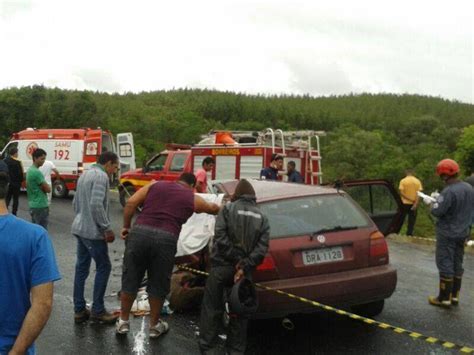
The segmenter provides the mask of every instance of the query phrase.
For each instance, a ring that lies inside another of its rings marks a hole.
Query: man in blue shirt
[[[303,178],[300,173],[296,170],[296,165],[294,161],[289,161],[287,164],[287,170],[288,178],[288,182],[297,183],[302,183],[304,182]]]
[[[274,180],[274,181],[278,180],[278,171],[282,169],[283,165],[283,157],[277,154],[272,154],[270,166],[265,168],[261,170],[260,175],[260,179],[265,180]]]
[[[52,244],[45,229],[38,225],[32,224],[9,214],[6,206],[5,199],[8,189],[8,175],[0,170],[0,321],[0,354],[35,354],[33,342],[38,337],[50,316],[53,300],[53,282],[60,279]]]

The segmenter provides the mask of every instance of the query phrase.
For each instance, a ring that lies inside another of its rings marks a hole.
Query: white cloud
[[[2,0],[0,3],[0,17],[7,21],[11,18],[15,16],[17,14],[30,9],[31,7],[31,0]]]
[[[59,87],[119,92],[167,89],[182,87],[196,87],[252,93],[287,93],[320,95],[343,94],[353,92],[378,92],[413,93],[438,96],[474,103],[473,82],[473,6],[469,0],[460,0],[453,4],[439,1],[405,0],[391,3],[365,0],[320,2],[311,0],[285,1],[242,0],[162,1],[23,0],[2,2],[0,9],[0,87],[40,84]]]

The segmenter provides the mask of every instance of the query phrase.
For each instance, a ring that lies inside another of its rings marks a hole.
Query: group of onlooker
[[[39,148],[32,153],[32,164],[25,176],[22,163],[18,158],[18,150],[15,146],[8,150],[8,155],[1,164],[4,166],[9,178],[9,185],[6,198],[6,205],[8,209],[12,201],[12,214],[17,215],[19,204],[19,196],[23,182],[25,182],[27,193],[28,205],[32,221],[34,223],[41,225],[46,229],[48,228],[49,207],[52,199],[52,173],[56,173],[56,179],[61,179],[61,175],[52,161],[46,160],[47,154],[43,149]]]
[[[150,310],[149,337],[156,338],[170,330],[168,323],[159,318],[164,301],[170,290],[170,280],[181,227],[193,213],[205,213],[217,215],[213,244],[210,253],[211,270],[206,285],[202,302],[199,346],[202,353],[211,352],[216,345],[218,333],[224,310],[223,300],[224,289],[251,278],[252,271],[261,263],[268,249],[270,228],[267,217],[257,208],[255,190],[245,178],[239,181],[229,203],[223,206],[210,203],[194,192],[207,192],[207,173],[214,168],[214,160],[210,157],[204,159],[201,170],[194,174],[184,172],[176,182],[154,182],[144,187],[131,196],[124,209],[121,237],[126,243],[123,263],[120,313],[111,313],[105,308],[104,297],[111,269],[108,246],[115,238],[109,215],[109,178],[118,170],[119,160],[114,152],[104,152],[98,158],[97,162],[79,178],[73,204],[75,215],[71,230],[77,242],[77,258],[75,270],[73,298],[75,323],[90,321],[116,325],[117,334],[127,334],[130,330],[129,313],[146,273]],[[23,178],[23,170],[13,148],[5,162],[0,161],[0,276],[0,318],[3,324],[0,328],[0,354],[34,354],[33,343],[48,320],[52,308],[53,285],[60,277],[51,241],[47,233],[49,208],[47,195],[51,190],[51,184],[40,170],[46,159],[46,152],[39,148],[32,153],[33,163],[26,175],[27,195],[32,221],[40,227],[15,217],[18,207],[18,196]],[[429,298],[429,304],[446,307],[458,304],[462,278],[464,245],[469,235],[474,216],[474,187],[458,179],[459,167],[455,161],[446,158],[438,163],[436,171],[446,186],[431,207],[431,212],[436,218],[436,262],[440,276],[439,296]],[[422,190],[421,184],[410,169],[399,185],[405,213],[409,218],[407,234],[412,236],[419,199],[416,191]],[[227,352],[241,354],[245,351],[247,320],[243,317],[231,317],[226,345]],[[284,162],[281,156],[273,155],[271,165],[260,172],[263,179],[276,180]],[[84,291],[92,260],[97,264],[91,308],[86,305]],[[302,177],[295,169],[294,162],[288,162],[288,181],[302,183]],[[8,214],[8,204],[13,198],[13,214]],[[140,206],[141,212],[132,226],[132,219]],[[467,181],[474,180],[473,174]]]

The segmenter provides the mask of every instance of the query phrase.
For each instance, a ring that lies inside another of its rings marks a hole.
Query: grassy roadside
[[[414,232],[415,236],[427,238],[435,239],[435,220],[431,216],[429,207],[423,204],[421,204],[418,209]],[[408,217],[407,217],[401,232],[401,234],[406,234],[406,230],[407,222]]]
[[[435,239],[435,220],[433,216],[431,218],[430,209],[427,205],[421,204],[418,209],[417,217],[414,230],[414,235],[418,237],[433,239]],[[400,235],[406,235],[407,221],[408,217],[407,217],[403,226],[400,232]],[[471,240],[474,240],[474,228],[471,232]]]

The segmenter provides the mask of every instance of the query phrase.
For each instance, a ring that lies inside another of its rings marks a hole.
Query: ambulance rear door
[[[126,133],[121,133],[117,134],[117,153],[119,157],[120,163],[120,173],[124,173],[128,171],[136,169],[135,154],[133,137],[132,133],[128,132]]]

